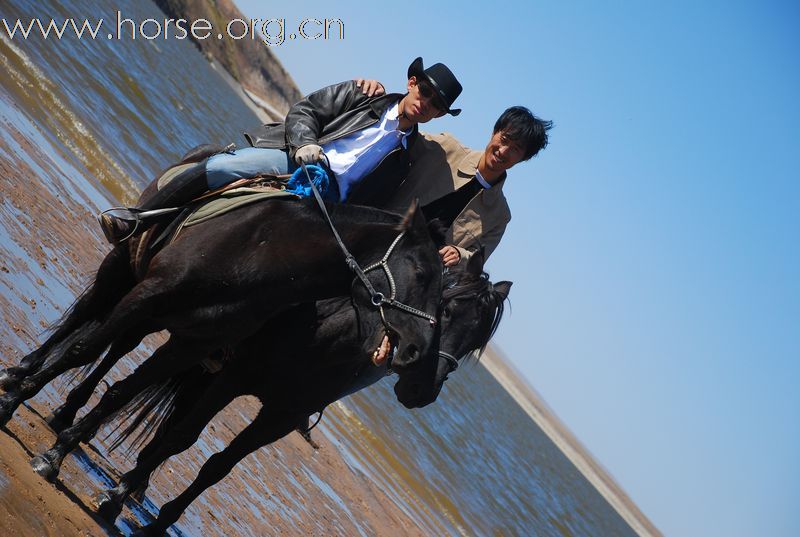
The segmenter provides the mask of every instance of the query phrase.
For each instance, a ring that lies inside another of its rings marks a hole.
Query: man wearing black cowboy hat
[[[408,68],[407,93],[370,96],[353,80],[326,87],[311,94],[291,107],[284,123],[268,124],[244,135],[252,147],[229,152],[221,152],[180,169],[172,180],[137,209],[147,211],[160,208],[185,205],[209,189],[219,188],[238,179],[267,175],[283,175],[293,173],[301,163],[309,164],[324,161],[335,174],[337,181],[333,186],[340,201],[378,206],[383,204],[404,178],[410,167],[408,149],[417,137],[417,125],[447,114],[458,115],[460,110],[451,108],[463,87],[446,65],[437,63],[425,69],[421,58],[416,58]],[[101,218],[101,226],[111,242],[115,243],[130,235],[134,227],[132,222],[105,213]],[[147,227],[146,215],[139,223],[139,232]]]

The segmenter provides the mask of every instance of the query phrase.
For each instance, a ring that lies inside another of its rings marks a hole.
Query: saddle
[[[163,221],[154,225],[137,237],[133,237],[129,242],[132,269],[138,280],[143,277],[152,258],[166,246],[176,240],[184,229],[213,219],[247,205],[270,199],[284,198],[289,199],[299,199],[298,195],[286,191],[284,181],[277,177],[261,177],[240,180],[215,191],[210,192],[198,198],[184,208]],[[158,180],[160,186],[162,178]]]

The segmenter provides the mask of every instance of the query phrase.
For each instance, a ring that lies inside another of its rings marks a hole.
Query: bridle
[[[395,308],[421,318],[427,319],[432,327],[438,323],[435,316],[396,300],[396,288],[395,281],[388,264],[388,260],[397,245],[405,234],[404,230],[393,241],[380,261],[374,263],[362,269],[354,257],[345,246],[328,213],[326,206],[304,163],[300,164],[308,180],[315,198],[337,242],[345,257],[345,261],[350,269],[366,288],[370,296],[370,303],[379,310],[382,322],[388,334],[392,330],[385,316],[384,306]],[[389,282],[390,288],[389,297],[376,290],[365,274],[378,268],[382,268]]]
[[[439,350],[438,353],[439,357],[444,358],[447,362],[449,370],[448,369],[448,374],[453,372],[459,367],[459,363],[457,359],[452,355],[443,351]]]

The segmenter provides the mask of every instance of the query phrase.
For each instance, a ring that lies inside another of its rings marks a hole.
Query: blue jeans
[[[239,149],[232,153],[220,153],[209,158],[206,167],[207,182],[210,190],[214,190],[241,178],[250,178],[260,175],[285,175],[293,173],[298,167],[284,150],[248,147]]]

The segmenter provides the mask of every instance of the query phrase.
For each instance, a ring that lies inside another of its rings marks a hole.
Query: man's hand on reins
[[[295,152],[295,160],[298,165],[302,163],[307,165],[314,164],[323,160],[324,153],[321,146],[314,144],[308,144],[301,147]]]

